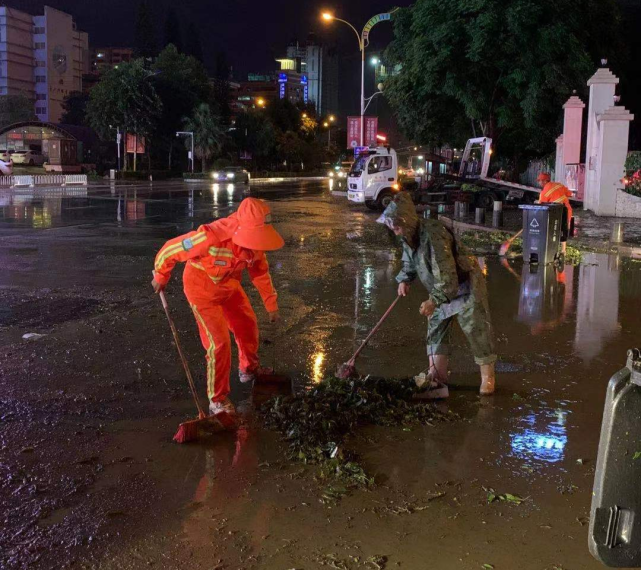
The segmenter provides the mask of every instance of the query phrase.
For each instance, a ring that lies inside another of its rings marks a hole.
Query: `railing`
[[[87,186],[88,182],[87,175],[60,175],[48,174],[46,175],[28,175],[0,176],[0,187],[8,187],[15,188],[41,186],[56,186],[79,185]]]

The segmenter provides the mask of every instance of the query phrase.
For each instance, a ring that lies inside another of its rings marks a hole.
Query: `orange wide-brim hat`
[[[236,214],[236,218],[238,226],[232,237],[232,241],[237,245],[244,248],[259,251],[272,251],[280,249],[284,246],[284,240],[271,224],[271,214],[269,206],[262,200],[254,198],[247,198],[241,202]]]

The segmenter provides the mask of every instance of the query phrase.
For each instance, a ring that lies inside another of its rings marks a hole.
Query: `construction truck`
[[[398,161],[396,151],[389,146],[380,146],[369,149],[358,155],[347,176],[347,192],[349,201],[365,204],[369,209],[377,210],[384,209],[392,201],[395,194],[399,191],[398,176]]]
[[[532,203],[537,200],[541,189],[533,187],[501,180],[500,174],[492,178],[488,177],[488,173],[492,154],[492,139],[488,137],[479,137],[468,140],[460,162],[458,181],[475,186],[475,206],[488,208],[492,206],[494,201],[521,203]]]

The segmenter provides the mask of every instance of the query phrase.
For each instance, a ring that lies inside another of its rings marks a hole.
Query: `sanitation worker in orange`
[[[214,415],[221,412],[234,413],[235,408],[228,396],[230,389],[231,351],[230,330],[234,336],[238,348],[240,381],[246,383],[274,371],[260,366],[258,355],[259,333],[256,315],[241,284],[242,273],[246,268],[254,285],[259,292],[271,323],[279,320],[277,293],[273,285],[265,252],[283,248],[284,241],[271,224],[270,208],[264,201],[253,198],[244,199],[236,212],[227,217],[199,227],[197,231],[193,231],[170,240],[161,248],[156,257],[152,285],[156,294],[165,288],[176,263],[186,262],[183,278],[184,290],[198,326],[202,343],[206,353],[209,412]]]
[[[564,206],[561,228],[561,251],[564,256],[566,253],[566,247],[572,221],[573,213],[569,198],[573,196],[568,188],[561,183],[553,182],[549,173],[541,173],[536,180],[542,189],[539,200],[540,204],[549,203],[558,203]]]

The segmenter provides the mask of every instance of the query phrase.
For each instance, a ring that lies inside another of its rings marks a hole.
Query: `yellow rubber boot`
[[[492,364],[482,365],[480,367],[482,381],[480,389],[480,396],[489,396],[493,394],[495,390],[495,366],[493,362]]]

